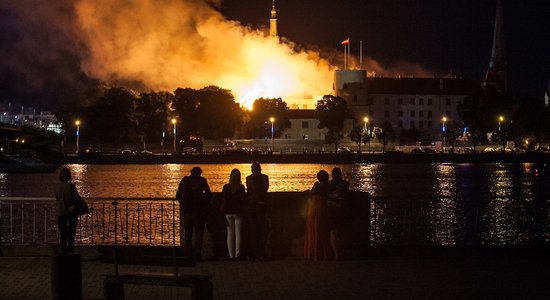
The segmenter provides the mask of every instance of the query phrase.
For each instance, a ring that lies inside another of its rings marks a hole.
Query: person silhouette
[[[197,261],[202,261],[202,249],[204,230],[206,225],[211,204],[212,194],[206,178],[202,177],[202,169],[197,166],[192,168],[189,176],[186,176],[181,180],[176,193],[176,198],[180,204],[180,243],[183,243],[184,252],[188,257],[192,257]]]
[[[265,257],[265,247],[267,240],[267,201],[269,185],[269,177],[265,174],[261,174],[261,166],[259,162],[254,162],[251,166],[252,174],[246,177],[246,186],[248,202],[248,213],[249,243],[250,247],[249,252],[249,260],[263,260]]]

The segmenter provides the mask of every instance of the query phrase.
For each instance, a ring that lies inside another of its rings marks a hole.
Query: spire
[[[507,63],[504,31],[503,14],[501,0],[497,0],[494,31],[493,36],[493,44],[491,57],[486,75],[482,83],[483,87],[493,86],[498,92],[506,92],[507,88]]]
[[[277,21],[275,5],[275,0],[273,0],[272,9],[271,9],[270,28],[270,36],[278,36],[277,29]]]

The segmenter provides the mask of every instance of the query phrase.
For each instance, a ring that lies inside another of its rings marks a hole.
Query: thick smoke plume
[[[309,99],[310,103],[323,94],[331,93],[334,66],[326,59],[322,59],[318,51],[301,50],[290,42],[266,35],[263,31],[253,29],[227,19],[216,9],[221,4],[216,0],[9,0],[0,4],[0,26],[0,52],[3,58],[0,64],[0,101],[17,101],[17,97],[37,98],[33,101],[54,104],[62,100],[75,100],[99,80],[111,84],[119,84],[143,90],[172,91],[179,87],[201,88],[210,84],[231,90],[239,102],[248,107],[258,97],[282,97],[286,102],[290,99]],[[373,59],[365,59],[365,67],[378,74],[392,76],[410,71],[386,70]],[[340,57],[324,54],[336,66]],[[409,70],[418,68],[411,64]]]
[[[236,22],[225,19],[209,2],[194,0],[147,0],[125,1],[101,0],[82,0],[77,3],[75,10],[82,33],[90,54],[83,63],[84,70],[92,76],[109,81],[136,81],[153,90],[173,90],[179,86],[198,88],[213,84],[231,90],[239,101],[248,106],[258,97],[281,97],[306,98],[330,92],[332,78],[331,67],[328,62],[306,52],[295,52],[291,46],[280,43],[278,38],[268,37],[262,32],[245,27]]]

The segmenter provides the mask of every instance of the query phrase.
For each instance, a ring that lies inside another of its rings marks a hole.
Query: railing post
[[[0,201],[0,246],[2,246],[3,226],[2,209],[2,201]],[[4,256],[3,255],[3,254],[0,247],[0,257]]]
[[[114,271],[116,276],[120,275],[119,274],[117,256],[117,230],[117,213],[118,209],[117,208],[118,203],[116,200],[111,203],[114,207],[114,244],[113,253]]]
[[[92,246],[94,243],[94,217],[94,208],[93,203],[94,205],[93,201],[90,205],[90,218],[91,228],[89,230],[91,236],[91,240]]]
[[[44,210],[44,242],[46,245],[47,241],[47,207],[45,207]]]
[[[21,204],[21,244],[24,244],[24,213],[24,204]]]
[[[125,216],[126,225],[125,230],[126,228],[126,233],[125,240],[126,238],[126,243],[128,243],[129,239],[129,207],[127,202],[125,206],[126,212],[126,218]]]
[[[175,245],[175,237],[176,232],[175,225],[176,225],[175,220],[175,201],[172,201],[172,226],[173,242],[174,247]]]
[[[160,212],[161,216],[161,226],[160,224],[161,230],[161,244],[164,244],[164,228],[163,224],[164,214],[163,204],[161,204]]]
[[[150,232],[149,230],[150,242],[150,246],[152,243],[152,203],[150,203],[149,206],[149,214],[150,214],[149,218],[150,222],[149,226]]]
[[[13,234],[13,203],[10,203],[10,240],[12,243],[14,239]]]
[[[141,228],[140,223],[140,205],[138,202],[137,207],[138,220],[137,223],[138,221],[137,228],[138,226],[137,233],[137,241],[139,245],[140,241],[140,226]]]
[[[36,205],[37,204],[33,203],[33,243],[36,243]]]
[[[105,203],[102,203],[102,240],[104,243],[105,239]]]

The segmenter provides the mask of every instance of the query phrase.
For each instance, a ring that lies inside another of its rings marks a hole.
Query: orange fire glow
[[[239,103],[250,109],[254,100],[261,97],[291,99],[309,99],[312,108],[316,96],[331,93],[333,66],[313,52],[296,52],[292,45],[280,42],[278,38],[270,37],[259,31],[245,27],[237,22],[227,20],[211,6],[213,1],[179,0],[138,0],[134,1],[112,0],[80,0],[75,7],[83,38],[90,51],[83,67],[89,74],[109,82],[137,82],[150,89],[172,91],[179,87],[201,88],[210,85],[216,85],[231,90]]]

